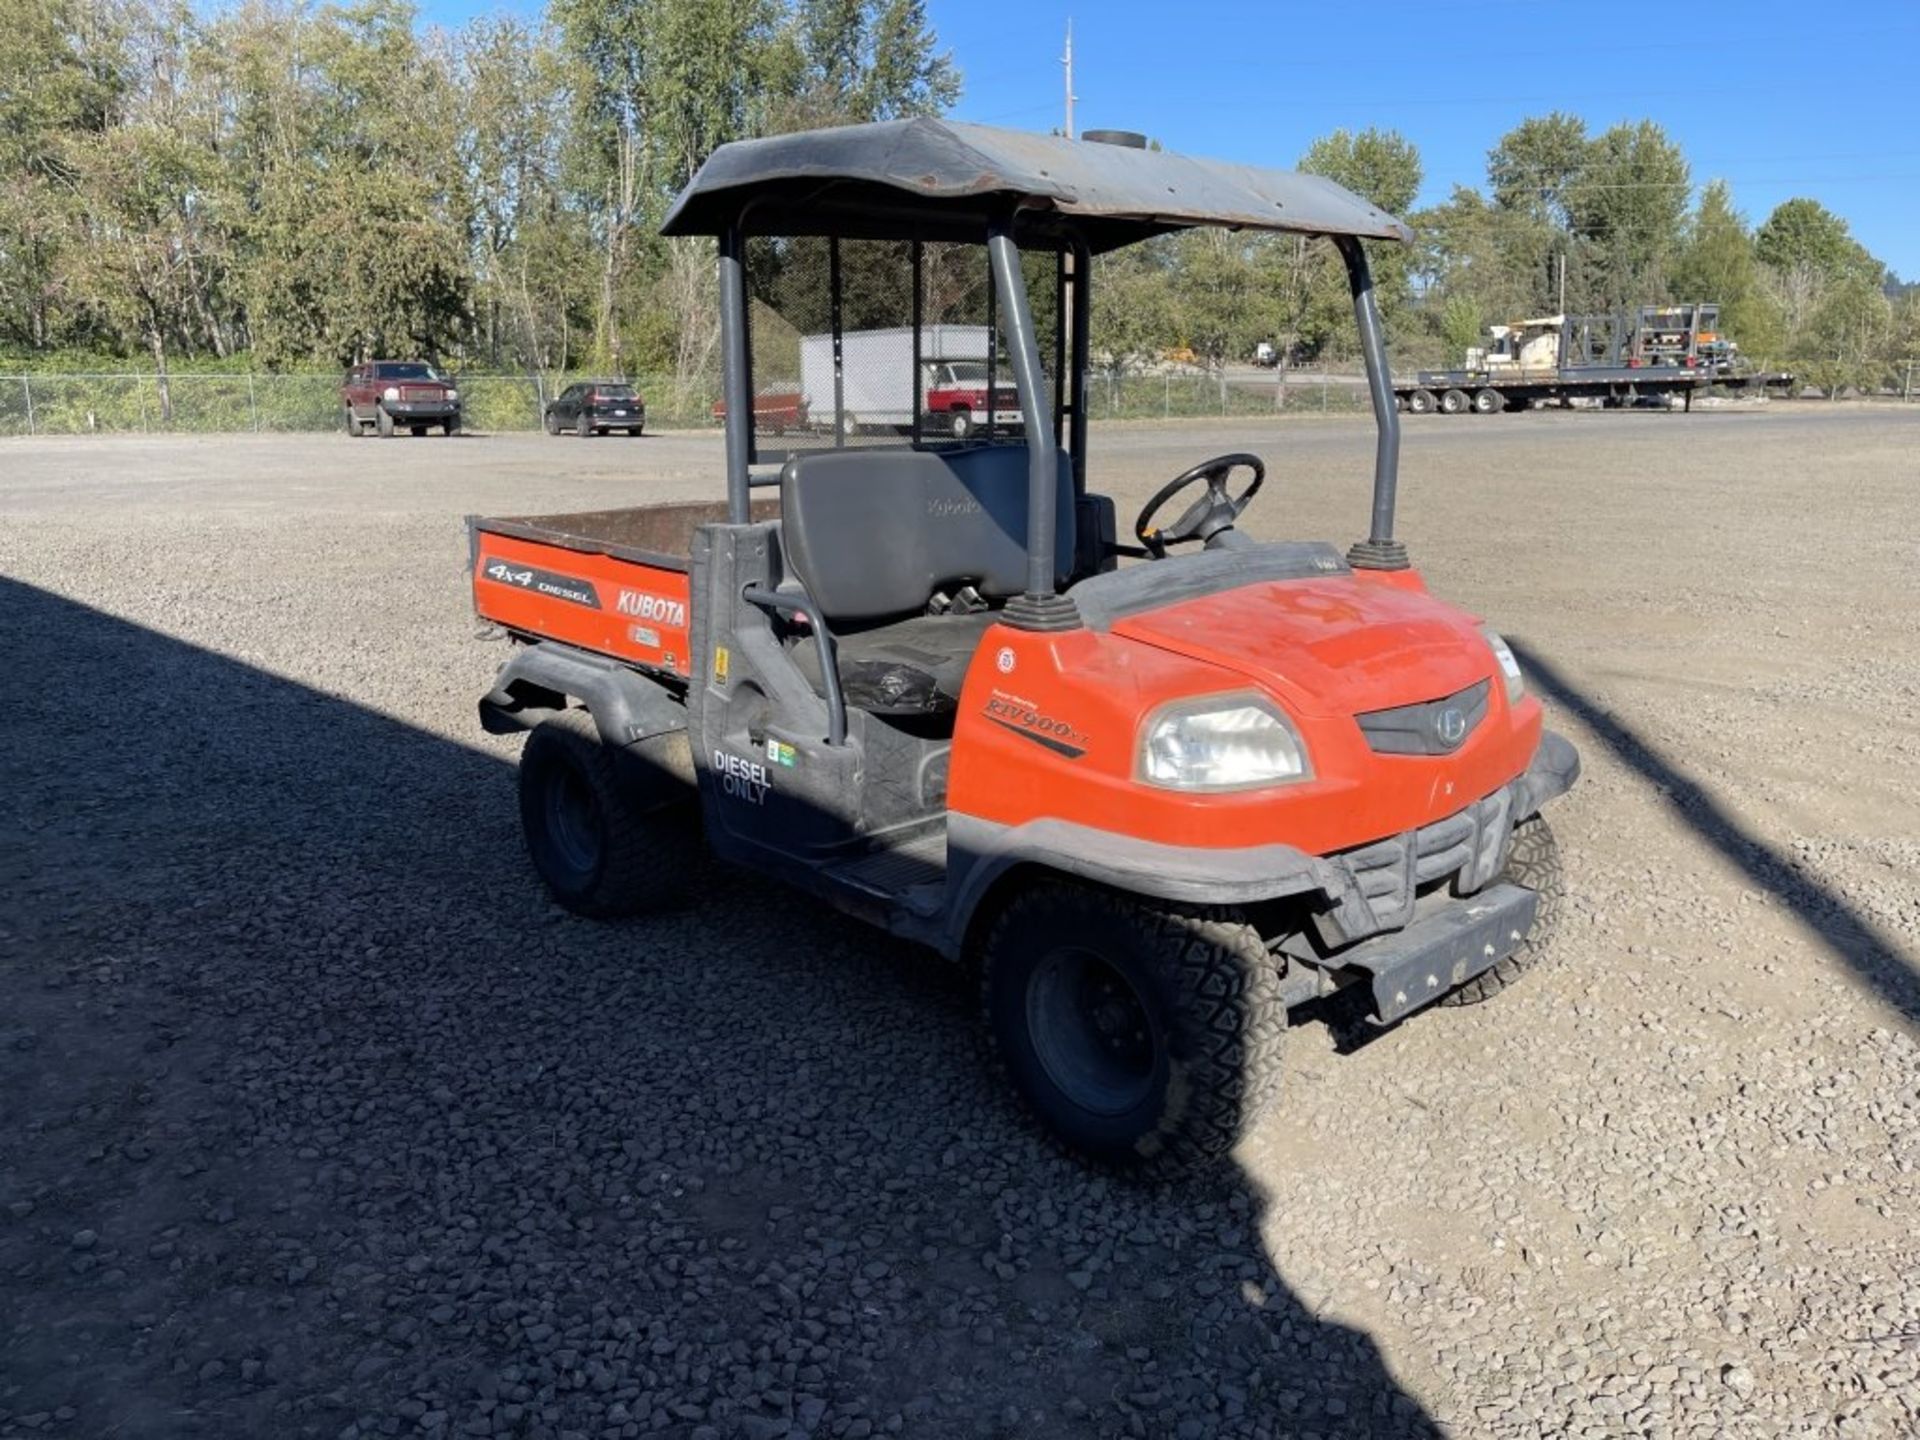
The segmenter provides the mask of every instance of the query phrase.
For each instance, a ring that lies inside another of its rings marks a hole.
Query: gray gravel
[[[1486,1007],[1427,1015],[1347,1055],[1315,1024],[1293,1036],[1289,1100],[1228,1171],[1203,1185],[1140,1192],[1057,1157],[981,1070],[967,985],[931,961],[746,876],[721,876],[675,914],[608,927],[572,919],[545,900],[519,851],[509,743],[480,736],[471,707],[499,656],[467,613],[458,518],[703,493],[718,483],[712,438],[349,442],[343,438],[0,441],[0,642],[12,679],[0,784],[0,1435],[1339,1436],[1904,1436],[1920,1431],[1920,728],[1920,599],[1912,585],[1920,411],[1779,408],[1745,416],[1529,416],[1408,422],[1405,533],[1436,586],[1494,618],[1541,661],[1588,776],[1557,815],[1574,901],[1557,964]],[[1101,429],[1096,475],[1130,503],[1205,453],[1256,448],[1274,469],[1255,530],[1350,539],[1365,510],[1366,428],[1313,422]]]

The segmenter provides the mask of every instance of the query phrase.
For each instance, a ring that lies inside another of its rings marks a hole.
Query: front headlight
[[[384,389],[382,393],[383,399],[389,402],[396,402],[399,398],[399,388],[390,386]]]
[[[1211,696],[1164,707],[1149,717],[1140,739],[1139,776],[1148,783],[1176,789],[1216,791],[1249,788],[1310,778],[1311,770],[1303,742],[1287,719],[1263,696]]]
[[[1489,626],[1482,625],[1480,631],[1490,648],[1503,674],[1507,699],[1509,706],[1517,704],[1525,695],[1525,680],[1517,660],[1508,644],[1500,634]]]
[[[449,387],[446,392],[446,399],[449,401],[458,401],[459,397],[459,392],[457,388]]]

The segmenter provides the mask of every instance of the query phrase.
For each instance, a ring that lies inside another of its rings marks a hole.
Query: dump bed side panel
[[[472,584],[476,611],[484,618],[519,633],[562,642],[643,666],[684,676],[690,675],[689,586],[686,571],[491,531],[482,523],[474,527]]]

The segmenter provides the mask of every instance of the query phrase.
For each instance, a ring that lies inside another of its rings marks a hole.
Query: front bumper
[[[1514,827],[1571,787],[1579,772],[1578,754],[1564,737],[1545,731],[1531,766],[1519,778],[1452,815],[1417,829],[1324,858],[1332,880],[1324,889],[1329,907],[1314,913],[1313,924],[1321,944],[1333,949],[1412,923],[1419,894],[1442,880],[1455,897],[1472,896],[1490,884],[1506,865]]]
[[[1119,891],[1181,903],[1243,907],[1293,897],[1308,900],[1323,951],[1349,945],[1410,924],[1431,905],[1434,881],[1448,881],[1455,896],[1468,896],[1498,875],[1506,863],[1513,827],[1571,788],[1580,771],[1578,754],[1564,737],[1545,731],[1530,766],[1519,777],[1457,813],[1414,831],[1330,855],[1314,855],[1283,843],[1224,848],[1163,844],[1060,820],[1044,819],[1009,828],[962,812],[950,812],[948,826],[949,899],[940,944],[960,954],[975,907],[1001,875],[1024,863],[1079,877]],[[1345,959],[1337,956],[1323,962],[1338,967]]]
[[[459,402],[432,401],[383,401],[379,406],[397,421],[420,423],[438,423],[460,417],[461,409]]]
[[[1523,943],[1537,916],[1539,895],[1520,885],[1500,882],[1470,897],[1430,906],[1406,928],[1368,940],[1337,957],[1341,968],[1361,972],[1372,993],[1368,1018],[1381,1025],[1392,1024],[1482,974],[1513,953]]]

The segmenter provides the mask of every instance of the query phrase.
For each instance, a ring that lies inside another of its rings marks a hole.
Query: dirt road
[[[715,437],[0,441],[0,645],[9,674],[0,798],[0,1435],[1051,1436],[1907,1436],[1920,1428],[1920,410],[1778,406],[1763,413],[1408,420],[1400,529],[1433,586],[1503,627],[1586,761],[1582,784],[1556,812],[1575,910],[1553,965],[1488,1006],[1425,1015],[1346,1055],[1314,1024],[1293,1034],[1287,1102],[1226,1173],[1207,1186],[1133,1192],[1057,1157],[980,1070],[968,988],[932,962],[750,878],[722,876],[680,913],[609,927],[573,920],[544,899],[519,850],[510,743],[481,736],[472,712],[502,649],[478,638],[465,593],[462,513],[535,513],[718,492]],[[1217,451],[1262,451],[1272,474],[1247,523],[1260,536],[1354,539],[1364,521],[1372,438],[1364,422],[1302,421],[1097,428],[1092,476],[1131,512],[1160,480]]]

